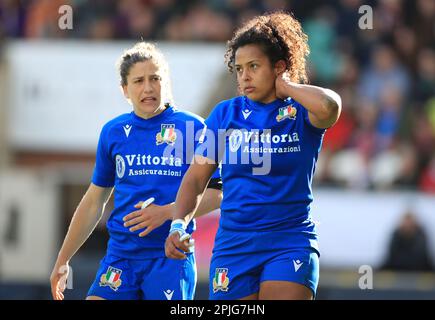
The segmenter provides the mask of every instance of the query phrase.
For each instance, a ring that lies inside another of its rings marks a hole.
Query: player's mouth
[[[155,102],[157,99],[154,97],[146,97],[142,99],[139,101],[142,103],[148,103]]]
[[[247,86],[249,87],[245,87],[243,90],[245,94],[249,94],[253,92],[254,90],[255,92],[255,87],[251,86]]]

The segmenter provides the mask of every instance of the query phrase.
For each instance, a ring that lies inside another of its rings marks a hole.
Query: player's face
[[[156,115],[163,111],[163,106],[161,96],[161,86],[162,78],[158,68],[152,60],[147,60],[145,61],[135,63],[131,68],[127,77],[127,85],[123,86],[124,93],[125,97],[131,101],[133,105],[134,111],[140,117],[147,119]]]
[[[266,54],[262,50],[259,45],[249,44],[238,48],[235,54],[235,70],[237,75],[237,79],[240,91],[250,99],[264,103],[270,103],[276,99],[275,82],[277,75],[276,71],[272,66],[270,61]]]

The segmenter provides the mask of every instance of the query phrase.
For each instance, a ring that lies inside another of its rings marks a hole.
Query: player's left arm
[[[277,77],[276,84],[276,93],[278,97],[283,99],[290,97],[297,101],[307,109],[310,122],[314,126],[321,129],[328,128],[334,125],[340,116],[342,105],[340,96],[332,90],[311,85],[300,84],[291,82],[287,74],[284,73]]]
[[[209,182],[207,188],[204,193],[197,208],[194,212],[193,217],[197,218],[203,215],[207,214],[216,209],[220,208],[221,202],[223,197],[222,188],[222,183],[220,178],[212,178]]]

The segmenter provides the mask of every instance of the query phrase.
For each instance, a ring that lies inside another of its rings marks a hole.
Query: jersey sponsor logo
[[[241,131],[235,128],[229,137],[229,147],[231,152],[235,152],[239,149],[242,142],[243,135]]]
[[[105,274],[101,275],[99,284],[101,288],[102,287],[109,286],[113,291],[117,291],[120,286],[121,286],[122,282],[121,278],[122,270],[109,266]]]
[[[129,154],[124,156],[124,157],[118,154],[115,159],[116,165],[116,174],[119,179],[123,178],[127,172],[129,176],[155,175],[164,176],[175,176],[179,177],[183,175],[181,170],[169,170],[163,167],[165,166],[182,168],[183,164],[182,159],[171,155],[167,156],[155,156],[144,154]],[[154,168],[147,168],[150,166],[154,166]]]
[[[129,135],[131,130],[132,126],[127,124],[128,125],[123,126],[124,131],[127,138],[128,138]]]
[[[115,158],[116,164],[116,173],[119,179],[120,179],[124,176],[125,172],[125,168],[126,168],[125,162],[122,156],[120,155],[116,155],[116,160]]]
[[[229,281],[228,274],[228,269],[226,268],[216,268],[215,272],[215,276],[213,280],[213,292],[215,293],[219,291],[227,292],[228,290]]]
[[[230,147],[232,143],[236,152],[238,148],[237,145],[238,143],[240,147],[239,141],[246,144],[250,143],[259,144],[268,144],[289,143],[298,142],[300,141],[299,136],[297,132],[280,134],[276,134],[272,135],[269,129],[264,130],[264,132],[260,133],[260,130],[254,130],[248,131],[244,129],[241,130],[237,129],[233,129],[229,137]]]
[[[300,144],[295,144],[292,146],[284,146],[272,147],[272,145],[287,143],[295,143],[300,141],[299,137],[297,132],[273,135],[269,132],[262,132],[261,134],[259,130],[248,131],[244,130],[234,129],[229,136],[228,142],[230,152],[237,152],[241,145],[243,144],[242,152],[247,153],[254,153],[265,152],[276,153],[299,152],[301,151]]]
[[[160,145],[161,144],[166,143],[170,145],[173,145],[176,140],[177,136],[175,130],[175,124],[161,124],[161,131],[157,133],[156,138],[156,145]]]
[[[173,297],[174,290],[170,291],[172,290],[168,289],[164,291],[163,291],[167,300],[172,300],[172,295]]]
[[[182,167],[182,159],[178,157],[174,157],[173,155],[165,156],[155,156],[143,154],[129,154],[124,156],[125,157],[129,166],[148,166],[152,165],[159,166],[171,166]]]
[[[148,169],[140,169],[136,170],[132,169],[129,169],[129,176],[138,176],[151,175],[166,176],[170,176],[181,177],[182,175],[182,171],[180,170],[175,171],[173,170],[168,170]]]
[[[293,263],[295,271],[296,273],[299,270],[303,263],[304,262],[302,262],[299,260],[293,260]]]
[[[253,147],[245,146],[242,151],[244,153],[253,153],[257,154],[260,153],[264,154],[281,153],[290,153],[301,152],[301,148],[300,145],[296,145],[298,146],[291,147],[287,146],[288,147],[262,147],[264,146],[258,147]]]
[[[252,112],[252,110],[250,111],[247,109],[246,109],[242,111],[243,116],[245,120],[249,117]]]
[[[279,122],[283,120],[288,118],[292,120],[296,120],[296,116],[297,110],[296,108],[290,105],[278,109],[278,115],[276,116],[276,120]]]

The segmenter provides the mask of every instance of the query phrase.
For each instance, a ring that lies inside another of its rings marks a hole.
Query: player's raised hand
[[[289,83],[291,83],[290,76],[287,70],[284,72],[280,73],[277,77],[275,81],[275,84],[276,96],[281,99],[285,99],[289,96],[287,92]]]
[[[63,292],[65,291],[66,285],[66,279],[68,278],[69,272],[69,268],[68,263],[61,264],[57,263],[56,263],[52,271],[50,278],[51,290],[52,296],[54,300],[64,300],[64,296]]]

